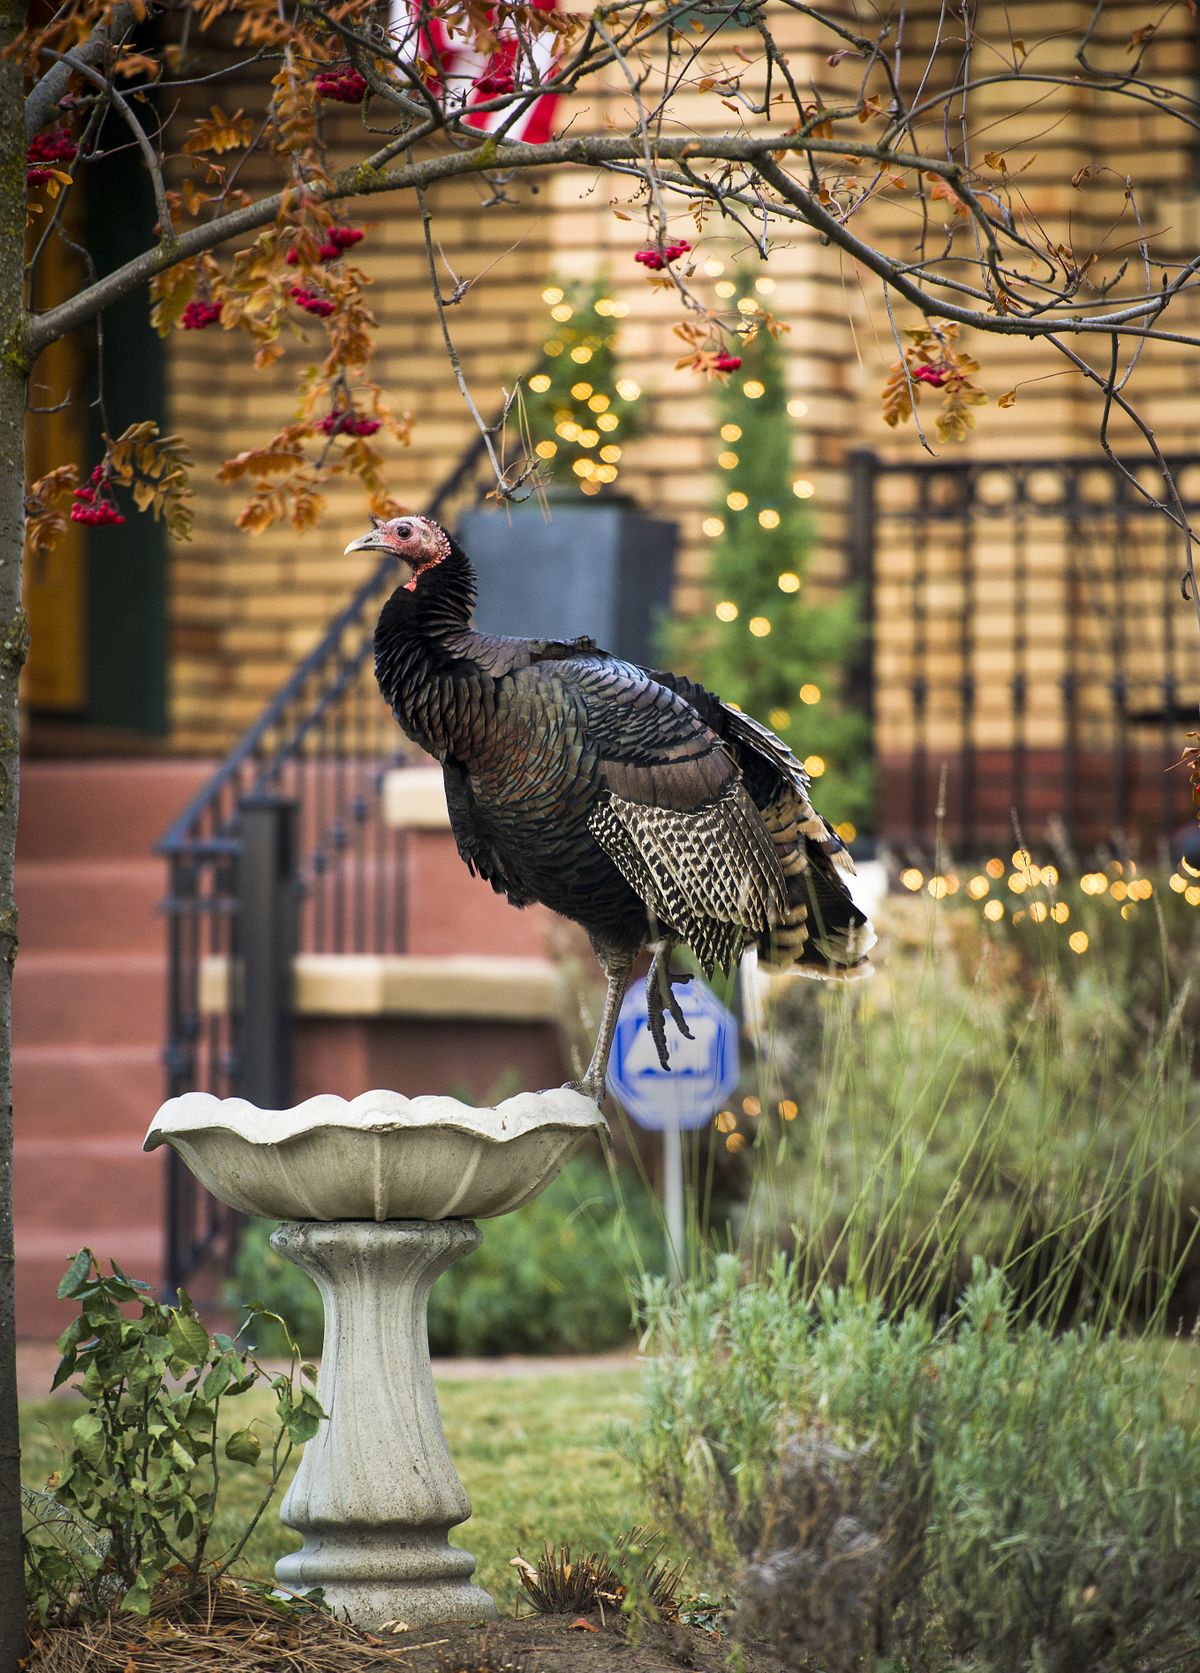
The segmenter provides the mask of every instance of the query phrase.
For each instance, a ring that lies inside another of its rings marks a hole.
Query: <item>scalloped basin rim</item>
[[[147,1152],[182,1134],[218,1129],[231,1132],[252,1145],[278,1145],[322,1127],[369,1133],[437,1128],[465,1131],[493,1144],[505,1144],[532,1131],[557,1129],[582,1132],[607,1127],[598,1105],[569,1087],[517,1094],[492,1108],[474,1108],[446,1095],[420,1095],[411,1099],[395,1091],[373,1090],[347,1100],[332,1094],[317,1095],[288,1110],[263,1110],[241,1098],[220,1099],[209,1093],[193,1092],[168,1100],[155,1115],[142,1145]]]

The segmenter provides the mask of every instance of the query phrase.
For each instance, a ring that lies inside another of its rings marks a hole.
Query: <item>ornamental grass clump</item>
[[[938,1324],[927,1308],[888,1317],[878,1302],[850,1289],[806,1292],[793,1264],[778,1261],[756,1281],[744,1282],[732,1257],[722,1257],[711,1278],[674,1293],[652,1284],[645,1295],[649,1362],[645,1418],[626,1442],[658,1514],[675,1519],[685,1544],[735,1589],[738,1633],[767,1638],[796,1673],[853,1673],[880,1664],[910,1673],[1160,1673],[1200,1664],[1200,1416],[1193,1396],[1181,1417],[1169,1406],[1169,1346],[1158,1340],[1130,1341],[1087,1324],[1060,1334],[1021,1319],[1002,1276],[978,1263],[959,1309]]]

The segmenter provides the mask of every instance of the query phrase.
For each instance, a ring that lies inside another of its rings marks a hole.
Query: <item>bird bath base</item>
[[[470,1219],[282,1223],[270,1238],[273,1246],[316,1281],[325,1307],[324,1345],[317,1394],[328,1416],[306,1448],[280,1512],[282,1522],[304,1534],[304,1547],[276,1563],[278,1583],[297,1593],[320,1587],[335,1614],[368,1631],[397,1621],[412,1626],[448,1621],[496,1618],[491,1596],[471,1582],[475,1558],[448,1543],[448,1530],[471,1516],[471,1506],[449,1456],[437,1404],[428,1351],[427,1304],[434,1279],[480,1243],[480,1232]]]

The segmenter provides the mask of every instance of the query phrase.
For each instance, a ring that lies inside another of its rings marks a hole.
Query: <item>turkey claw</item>
[[[671,1069],[666,1038],[665,1017],[668,1013],[682,1036],[690,1041],[694,1038],[673,990],[675,985],[685,985],[693,980],[692,974],[673,974],[669,968],[669,952],[657,951],[654,956],[647,980],[647,1017],[649,1030],[661,1065],[664,1070]]]

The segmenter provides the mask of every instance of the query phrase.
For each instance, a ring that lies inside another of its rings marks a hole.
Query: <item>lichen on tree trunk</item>
[[[25,1646],[25,1599],[21,1529],[20,1460],[16,1380],[12,1162],[11,987],[17,947],[17,917],[13,894],[13,868],[18,812],[19,678],[27,647],[28,631],[22,604],[21,574],[24,515],[24,427],[27,381],[24,345],[23,285],[26,148],[23,75],[19,61],[0,55],[0,661],[0,1673],[15,1673]],[[0,54],[23,24],[23,8],[14,0],[0,0]]]

